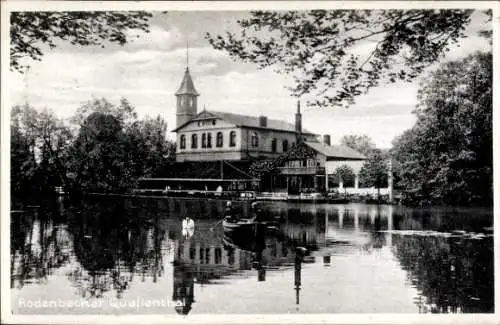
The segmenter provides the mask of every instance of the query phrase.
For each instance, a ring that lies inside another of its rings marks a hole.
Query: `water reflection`
[[[264,283],[285,296],[294,297],[296,311],[301,305],[301,312],[336,312],[330,297],[318,292],[316,296],[308,294],[306,301],[301,295],[302,290],[315,291],[304,279],[317,279],[324,287],[337,292],[339,301],[346,297],[345,304],[351,304],[360,310],[371,310],[369,305],[363,306],[348,300],[347,290],[359,290],[328,274],[349,274],[354,260],[358,272],[368,275],[379,273],[386,282],[396,278],[397,272],[404,272],[407,281],[390,283],[401,292],[415,292],[412,303],[416,312],[493,312],[493,247],[491,211],[459,209],[416,210],[390,206],[362,205],[306,205],[264,204],[262,217],[280,221],[276,227],[268,227],[251,238],[232,238],[225,233],[219,221],[224,211],[224,201],[198,202],[141,199],[111,200],[97,198],[76,204],[61,203],[31,207],[11,214],[11,287],[20,296],[26,295],[25,287],[32,285],[47,285],[65,278],[74,289],[75,296],[86,298],[114,297],[121,300],[133,287],[150,288],[170,282],[171,299],[176,302],[175,312],[185,315],[204,308],[210,301],[197,298],[197,288],[234,288],[230,296],[220,296],[221,301],[249,298],[239,294],[238,286],[248,283],[256,295],[262,295],[262,304],[270,304],[258,283]],[[283,288],[272,274],[290,275],[290,281]],[[242,204],[237,212],[242,215],[248,214],[249,208]],[[187,217],[193,220],[192,227],[184,227],[182,220]],[[273,311],[279,313],[288,310],[284,303]],[[382,312],[399,312],[396,305]],[[398,267],[380,268],[395,262]],[[375,292],[377,301],[384,292]]]
[[[462,237],[422,236],[414,236],[396,235],[394,239],[394,252],[401,264],[402,268],[408,272],[412,284],[418,288],[420,296],[416,303],[420,312],[442,313],[447,312],[458,312],[475,313],[493,309],[493,263],[492,256],[493,238],[491,237],[480,240],[467,240]]]

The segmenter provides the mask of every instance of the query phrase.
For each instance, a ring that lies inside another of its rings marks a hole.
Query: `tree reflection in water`
[[[416,236],[394,235],[393,240],[393,251],[403,267],[409,274],[412,284],[419,290],[420,296],[426,298],[416,300],[420,312],[443,313],[456,312],[470,313],[493,312],[494,307],[493,302],[493,238],[475,239],[468,239],[461,237],[427,236]]]
[[[25,284],[29,284],[33,281],[40,283],[47,281],[47,277],[53,274],[53,270],[59,268],[68,263],[71,254],[72,246],[67,232],[63,224],[54,217],[50,210],[36,209],[32,209],[21,212],[11,213],[11,288],[22,288]]]
[[[214,226],[224,211],[224,204],[168,200],[91,198],[67,208],[59,203],[12,213],[11,232],[11,287],[20,289],[33,282],[50,281],[50,275],[61,267],[80,297],[101,297],[106,294],[121,298],[134,282],[149,282],[155,284],[162,276],[172,277],[173,288],[172,299],[180,303],[174,309],[181,314],[191,313],[195,303],[195,286],[229,283],[235,278],[252,277],[256,283],[266,281],[266,274],[278,269],[295,274],[289,290],[298,303],[303,279],[303,263],[316,263],[316,255],[325,266],[336,266],[339,257],[373,254],[391,254],[406,272],[411,286],[417,288],[419,295],[415,302],[421,312],[493,312],[493,238],[472,239],[460,235],[449,237],[443,233],[455,229],[465,229],[468,233],[491,225],[491,218],[473,218],[467,213],[414,210],[389,206],[345,205],[283,205],[275,204],[264,207],[264,217],[274,221],[279,216],[279,232],[263,236],[257,250],[247,249],[248,243],[239,247],[224,246],[222,225]],[[193,236],[181,236],[181,217],[190,216],[195,220],[195,230]],[[169,257],[172,264],[172,273],[165,274],[164,266]],[[300,246],[308,253],[298,257],[297,252]],[[417,231],[422,233],[403,233],[408,230]],[[339,285],[324,279],[331,286]],[[426,230],[433,230],[430,236]]]
[[[116,292],[116,297],[121,298],[124,291],[128,289],[135,275],[139,275],[141,281],[151,278],[154,284],[163,272],[163,256],[161,251],[162,243],[165,237],[165,231],[160,229],[154,219],[132,217],[123,202],[112,204],[92,203],[84,202],[82,207],[70,218],[70,231],[73,235],[74,245],[74,253],[79,265],[67,276],[82,297],[102,297],[105,292],[112,290]]]

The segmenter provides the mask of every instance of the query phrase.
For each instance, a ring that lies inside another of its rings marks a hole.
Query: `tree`
[[[72,147],[71,172],[75,176],[74,185],[81,185],[81,190],[86,191],[113,192],[123,192],[135,187],[138,177],[151,177],[167,162],[175,158],[175,145],[166,138],[167,125],[164,119],[159,116],[155,118],[147,117],[138,121],[135,109],[126,99],[122,98],[117,106],[104,98],[90,100],[80,107],[72,118],[72,122],[79,125],[78,135]]]
[[[378,197],[380,197],[380,188],[387,186],[387,165],[385,157],[380,149],[373,149],[372,152],[363,166],[360,171],[360,177],[365,185],[366,186],[375,186],[378,190]]]
[[[15,106],[11,113],[11,135],[10,142],[11,176],[11,180],[10,184],[11,188],[11,192],[13,195],[22,193],[31,190],[33,186],[32,181],[36,172],[37,167],[33,150],[32,149],[32,139],[23,131],[22,120],[23,109],[19,106]]]
[[[458,10],[452,9],[434,10],[392,10],[328,10],[292,11],[252,11],[250,17],[237,21],[242,33],[228,33],[224,36],[207,34],[208,40],[215,49],[222,50],[237,59],[255,64],[262,68],[270,66],[276,67],[278,72],[292,74],[296,83],[291,92],[297,96],[313,92],[317,98],[310,105],[327,106],[348,106],[354,102],[355,97],[382,83],[399,80],[412,81],[427,67],[436,62],[449,50],[449,46],[465,36],[464,29],[469,23],[473,10]],[[360,56],[361,46],[373,44],[368,54]]]
[[[129,162],[125,159],[126,155],[125,139],[121,123],[117,118],[111,115],[96,112],[89,115],[85,122],[81,127],[80,131],[72,147],[71,154],[70,170],[75,174],[74,186],[78,187],[85,191],[105,192],[124,191],[129,187],[131,180],[130,170],[127,166]]]
[[[11,119],[11,178],[14,182],[12,188],[15,191],[22,191],[21,187],[27,188],[16,182],[29,183],[30,190],[52,189],[54,186],[65,185],[66,181],[66,169],[65,162],[67,161],[68,147],[72,137],[68,127],[48,109],[38,111],[26,103],[24,106],[14,106],[12,110]]]
[[[137,121],[137,114],[135,109],[127,99],[121,97],[119,105],[115,105],[104,98],[94,98],[88,101],[77,109],[75,115],[71,118],[71,122],[76,125],[79,126],[83,125],[84,121],[93,113],[109,114],[117,118],[120,123],[125,127],[129,126],[133,123]]]
[[[369,156],[375,147],[375,145],[370,137],[366,135],[346,135],[341,138],[340,143],[341,145],[349,147],[356,150],[366,156]]]
[[[356,150],[366,156],[367,160],[360,171],[360,183],[364,186],[373,186],[379,189],[387,184],[387,160],[389,157],[387,150],[378,149],[375,145],[370,137],[366,135],[346,135],[341,138],[341,144]]]
[[[337,177],[339,182],[345,183],[349,182],[353,182],[355,177],[354,172],[351,167],[347,166],[349,165],[344,164],[336,168],[334,172],[334,177]]]
[[[159,116],[155,118],[147,117],[140,121],[135,122],[127,129],[125,134],[127,141],[127,159],[134,162],[134,168],[137,174],[146,177],[152,177],[166,163],[175,159],[175,144],[167,139],[166,135],[167,131],[167,125],[164,119]]]
[[[392,152],[400,179],[400,184],[408,195],[438,203],[455,204],[492,204],[493,137],[492,124],[492,53],[476,53],[461,60],[445,63],[429,77],[419,90],[419,104],[416,109],[417,121],[413,128],[394,140]]]
[[[37,136],[40,148],[40,162],[39,164],[40,178],[39,182],[42,188],[48,188],[52,189],[56,186],[65,186],[67,182],[67,169],[66,162],[68,158],[68,150],[72,139],[72,135],[69,128],[49,110],[45,109],[39,113],[37,121]]]
[[[37,11],[25,11],[21,12],[12,12],[10,18],[10,68],[22,73],[28,66],[22,62],[28,58],[40,61],[46,48],[54,48],[60,40],[79,46],[99,46],[104,47],[106,43],[116,43],[124,46],[128,41],[127,32],[134,30],[149,32],[149,21],[153,14],[141,11],[129,11],[123,12],[111,11],[59,12]]]

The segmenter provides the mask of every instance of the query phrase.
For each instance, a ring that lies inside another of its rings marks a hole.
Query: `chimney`
[[[324,136],[323,134],[323,144],[327,146],[331,146],[331,139],[329,134],[325,134]]]
[[[267,117],[265,116],[259,116],[259,127],[267,127]]]
[[[297,101],[297,112],[295,115],[295,131],[299,134],[299,138],[302,131],[302,117],[300,111],[300,101]]]

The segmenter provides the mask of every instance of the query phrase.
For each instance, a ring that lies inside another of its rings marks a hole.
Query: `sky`
[[[12,104],[28,103],[37,108],[48,108],[64,119],[73,115],[79,106],[92,99],[103,97],[116,104],[122,96],[127,98],[135,107],[140,117],[161,115],[167,122],[169,131],[175,127],[175,93],[181,82],[186,65],[186,43],[189,42],[189,68],[199,95],[198,110],[206,109],[251,115],[266,115],[270,118],[285,120],[293,123],[297,100],[285,87],[291,85],[291,77],[274,72],[270,69],[260,70],[254,65],[233,60],[226,53],[213,49],[205,38],[206,33],[218,34],[238,30],[236,19],[247,16],[248,12],[236,11],[198,11],[171,11],[166,14],[155,14],[152,21],[150,34],[141,34],[125,46],[111,45],[104,47],[77,47],[63,42],[53,49],[46,49],[41,62],[31,62],[31,67],[27,73],[10,72],[9,87]],[[337,143],[344,134],[367,134],[379,148],[389,148],[393,139],[414,124],[415,118],[412,113],[417,102],[418,81],[411,83],[397,83],[374,88],[369,93],[358,98],[356,104],[348,108],[324,108],[308,107],[302,101],[303,127],[318,134],[330,134],[333,143]],[[488,42],[476,34],[484,25],[484,16],[478,13],[473,15],[472,22],[466,31],[467,37],[459,42],[460,47],[454,46],[443,61],[457,59],[479,50],[489,49]],[[169,137],[173,140],[176,134],[169,132]]]

